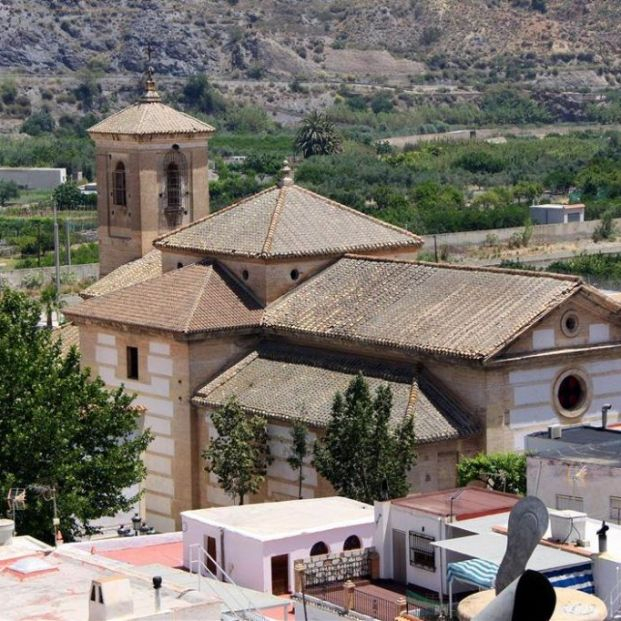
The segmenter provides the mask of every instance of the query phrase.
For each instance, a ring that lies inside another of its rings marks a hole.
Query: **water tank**
[[[549,510],[549,514],[552,539],[563,543],[574,544],[585,539],[587,513],[570,510]]]
[[[5,519],[0,519],[0,546],[9,544],[11,540],[14,530],[14,524],[13,520]]]

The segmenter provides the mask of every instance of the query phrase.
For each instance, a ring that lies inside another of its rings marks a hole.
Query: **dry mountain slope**
[[[428,66],[440,63],[464,71],[477,66],[481,71],[500,54],[531,59],[538,69],[554,63],[569,63],[568,54],[572,63],[589,67],[595,62],[611,69],[618,61],[621,42],[618,31],[621,20],[621,2],[614,0],[384,0],[205,0],[124,0],[111,3],[103,0],[0,0],[0,22],[7,26],[0,30],[0,68],[17,72],[58,74],[95,64],[111,73],[143,70],[143,50],[148,40],[156,42],[154,64],[159,74],[182,75],[204,70],[212,75],[242,77],[260,73],[287,78],[293,75],[314,76],[349,73],[378,75],[406,74],[410,79]],[[386,50],[392,54],[363,56],[350,50]],[[547,8],[545,14],[532,8],[532,1]]]

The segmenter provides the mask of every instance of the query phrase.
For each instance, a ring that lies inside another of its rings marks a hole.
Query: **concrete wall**
[[[23,269],[7,271],[0,271],[0,289],[4,286],[9,286],[13,288],[26,288],[26,284],[36,281],[40,281],[42,285],[53,282],[55,278],[55,267],[44,267],[40,268]],[[84,264],[68,266],[60,266],[61,282],[69,278],[78,282],[85,280],[96,280],[99,276],[99,263],[92,264]]]
[[[434,248],[434,238],[438,248],[447,247],[449,251],[475,245],[479,246],[488,243],[491,236],[501,243],[507,243],[513,234],[520,234],[524,231],[524,227],[513,227],[509,228],[460,232],[422,236],[425,243],[423,250],[427,252],[432,252]],[[590,220],[583,222],[576,222],[565,224],[534,225],[531,241],[534,245],[547,243],[591,238],[593,232],[600,222],[599,220]],[[621,227],[621,219],[614,220],[617,227]]]
[[[11,181],[15,182],[18,186],[30,189],[53,189],[67,180],[66,168],[14,168],[2,167],[0,170],[0,180]]]
[[[218,563],[222,564],[224,558],[224,569],[238,585],[264,592],[272,592],[271,565],[271,558],[278,555],[289,554],[289,588],[292,592],[294,585],[294,561],[309,558],[311,549],[314,544],[321,541],[327,544],[330,553],[342,552],[345,540],[351,535],[357,535],[360,539],[363,548],[372,546],[375,523],[370,519],[368,524],[345,526],[334,528],[327,526],[325,530],[319,533],[305,533],[266,541],[262,541],[237,532],[218,527],[187,516],[182,517],[183,530],[184,566],[189,569],[190,545],[197,543],[204,547],[204,536],[210,536],[216,538],[216,554]],[[224,544],[224,556],[222,552],[222,544]]]
[[[527,457],[527,488],[528,494],[535,495],[541,499],[548,507],[557,508],[557,495],[575,496],[583,499],[583,511],[593,518],[619,523],[621,516],[621,511],[611,514],[610,507],[610,497],[621,499],[621,468],[603,465],[587,461],[583,463],[567,462],[563,460],[561,447],[559,457],[554,459],[531,456]]]

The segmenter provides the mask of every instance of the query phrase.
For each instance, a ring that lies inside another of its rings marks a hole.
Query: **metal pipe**
[[[55,268],[55,275],[56,293],[57,299],[60,294],[60,259],[59,236],[58,224],[57,215],[57,208],[56,199],[53,202],[53,222],[54,244]]]

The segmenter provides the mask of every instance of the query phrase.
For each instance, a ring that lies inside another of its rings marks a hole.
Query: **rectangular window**
[[[129,346],[126,348],[127,356],[127,379],[139,379],[138,348]]]
[[[419,567],[431,571],[435,571],[436,567],[435,562],[435,550],[430,542],[435,541],[435,538],[415,531],[409,531],[409,547],[410,565]]]
[[[583,499],[584,498],[570,495],[558,494],[556,496],[556,510],[567,510],[565,509],[583,512]]]
[[[610,506],[610,514],[609,516],[610,520],[617,524],[621,524],[621,497],[611,496],[609,500]]]

